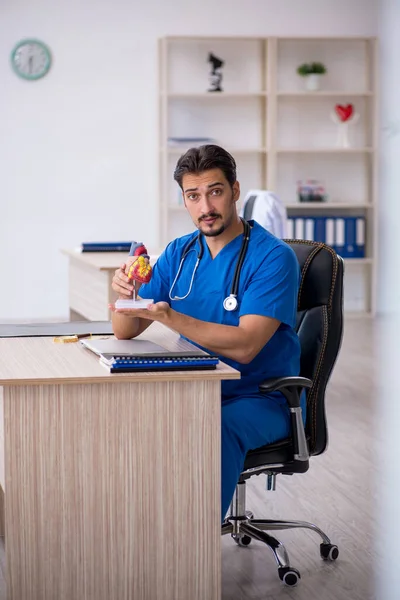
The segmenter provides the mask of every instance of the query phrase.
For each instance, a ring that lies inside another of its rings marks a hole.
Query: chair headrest
[[[301,280],[298,301],[298,310],[303,311],[318,306],[324,305],[331,306],[338,268],[338,257],[334,250],[323,243],[299,240],[286,240],[295,252],[299,262],[301,270]]]

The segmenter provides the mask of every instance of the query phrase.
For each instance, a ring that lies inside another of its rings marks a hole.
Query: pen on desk
[[[60,336],[53,338],[53,341],[57,343],[70,343],[79,341],[80,339],[87,338],[91,338],[93,334],[89,333],[85,333],[81,334],[76,334],[70,335]]]

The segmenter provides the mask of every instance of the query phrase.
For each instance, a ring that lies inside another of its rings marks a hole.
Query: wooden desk
[[[127,254],[119,252],[103,253],[82,253],[78,251],[69,249],[63,249],[62,253],[69,257],[69,303],[71,319],[84,318],[93,321],[108,320],[112,317],[107,304],[115,301],[116,295],[111,287],[112,279],[116,270],[126,258]],[[160,254],[150,254],[151,265],[155,262]]]
[[[220,600],[220,550],[220,383],[222,379],[239,378],[238,372],[223,364],[215,371],[142,373],[111,375],[98,361],[97,357],[77,344],[55,344],[51,338],[0,338],[0,384],[4,389],[4,438],[0,436],[4,465],[2,485],[5,493],[7,600]],[[188,345],[164,327],[154,324],[142,335],[171,349]]]

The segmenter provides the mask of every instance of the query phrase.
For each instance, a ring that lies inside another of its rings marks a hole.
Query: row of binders
[[[323,242],[331,247],[343,258],[365,258],[365,217],[330,217],[308,217],[287,217],[287,237],[290,239],[296,239]]]

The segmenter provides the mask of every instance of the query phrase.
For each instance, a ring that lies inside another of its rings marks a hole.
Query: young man
[[[151,281],[141,287],[140,297],[154,299],[155,303],[146,309],[117,310],[111,305],[113,329],[117,338],[135,338],[154,321],[159,321],[200,347],[218,355],[225,362],[241,372],[241,380],[222,382],[222,517],[226,516],[247,451],[286,437],[290,432],[290,415],[284,398],[279,391],[266,396],[259,393],[258,384],[268,377],[299,375],[300,346],[295,327],[299,277],[299,265],[293,250],[254,221],[249,222],[249,240],[241,268],[236,300],[224,305],[224,301],[231,293],[239,256],[244,253],[245,223],[238,217],[236,206],[241,189],[236,178],[236,165],[232,156],[219,146],[208,145],[188,150],[178,161],[174,177],[182,189],[183,201],[198,231],[177,239],[170,243],[155,264]],[[131,297],[133,288],[126,275],[132,258],[115,271],[112,288],[124,299]]]

